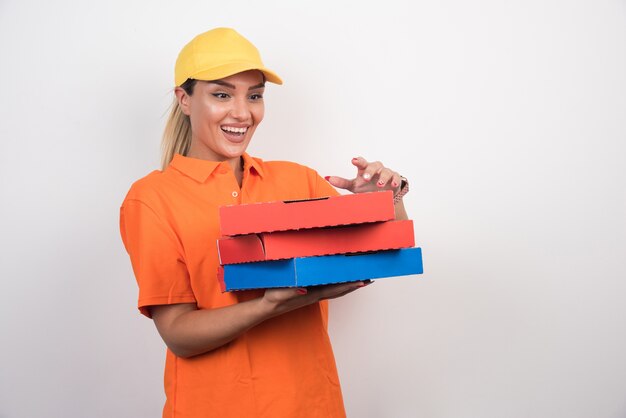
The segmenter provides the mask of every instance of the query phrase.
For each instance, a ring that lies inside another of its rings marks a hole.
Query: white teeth
[[[226,126],[222,126],[222,130],[229,132],[242,134],[246,132],[248,128],[246,127],[242,128],[230,127]]]

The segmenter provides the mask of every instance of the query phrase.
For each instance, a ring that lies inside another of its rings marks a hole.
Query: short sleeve
[[[148,307],[154,305],[196,302],[191,286],[182,246],[173,230],[157,213],[144,203],[138,200],[127,199],[123,204],[120,210],[120,231],[124,245],[130,257],[133,269],[139,288],[138,308],[142,314],[150,317]]]

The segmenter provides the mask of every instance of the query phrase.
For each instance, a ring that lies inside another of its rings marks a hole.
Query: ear
[[[184,89],[180,87],[175,87],[174,92],[181,110],[185,115],[189,116],[191,112],[190,109],[191,104],[191,100],[190,96],[186,93]]]

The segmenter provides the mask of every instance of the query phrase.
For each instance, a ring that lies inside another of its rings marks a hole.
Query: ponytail
[[[175,154],[187,155],[191,144],[191,126],[189,117],[183,113],[176,97],[174,97],[170,113],[165,126],[161,143],[162,153],[161,165],[163,170],[167,167],[172,160]],[[181,85],[187,94],[191,96],[196,82],[194,79],[189,79]]]

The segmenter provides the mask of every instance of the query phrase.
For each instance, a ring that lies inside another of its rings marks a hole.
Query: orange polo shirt
[[[228,162],[213,162],[176,155],[165,171],[155,171],[133,184],[121,207],[120,226],[123,242],[129,254],[139,288],[138,308],[144,314],[149,316],[148,306],[161,304],[196,303],[199,309],[218,308],[261,296],[263,291],[249,291],[221,293],[216,275],[218,264],[216,241],[219,236],[218,207],[226,205],[268,201],[301,199],[337,195],[337,191],[312,169],[290,162],[265,162],[244,153],[244,175],[241,189]],[[310,305],[266,321],[227,344],[210,352],[188,359],[178,357],[167,349],[165,372],[166,402],[162,417],[173,418],[209,417],[230,418],[345,417],[341,392],[331,346],[327,332],[327,304],[323,302]]]

